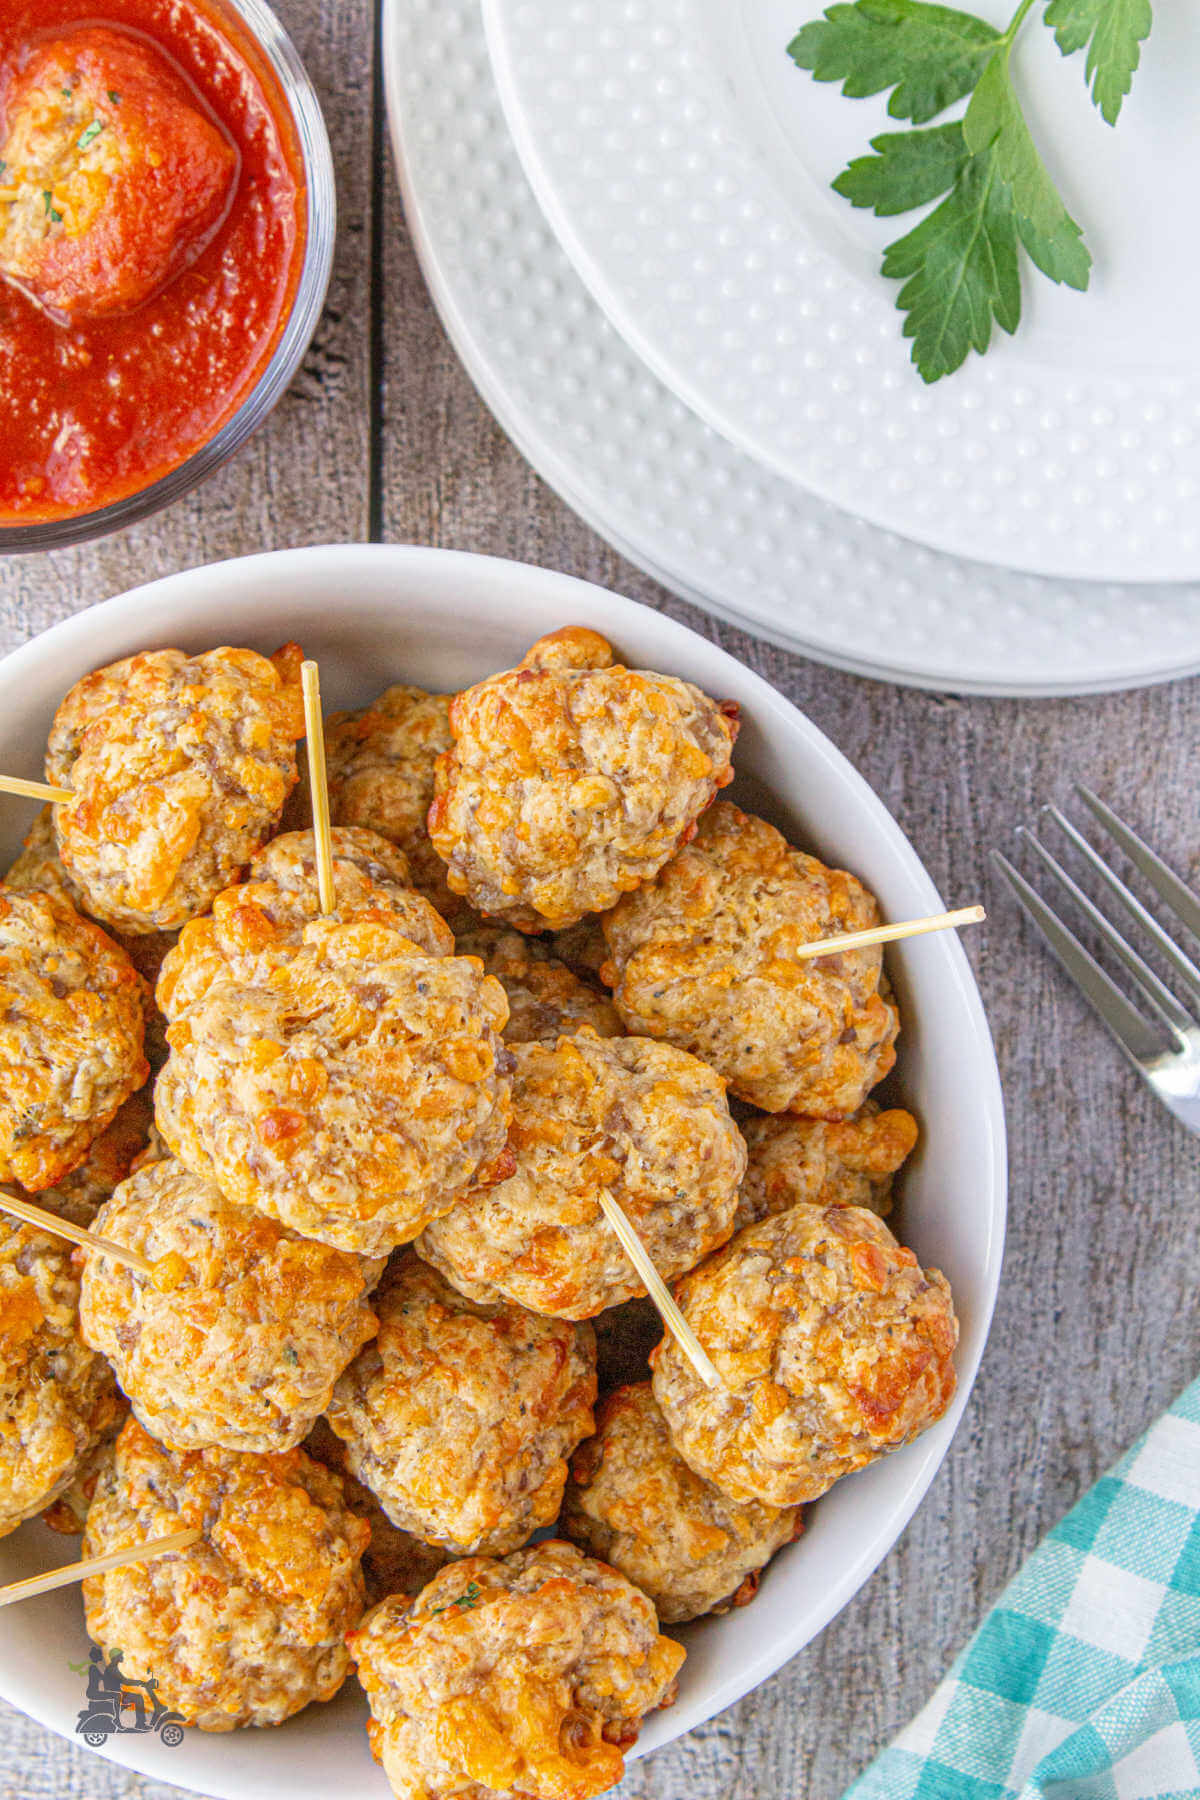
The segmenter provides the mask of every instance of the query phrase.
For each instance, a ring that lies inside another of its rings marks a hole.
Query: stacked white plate
[[[785,45],[819,4],[811,0],[483,0],[393,0],[386,0],[387,91],[409,225],[446,328],[487,403],[547,482],[632,560],[687,598],[793,650],[883,679],[964,691],[1031,695],[1102,690],[1200,672],[1200,377],[1191,312],[1200,273],[1200,244],[1181,228],[1200,167],[1200,119],[1189,99],[1200,79],[1200,42],[1180,10],[1162,6],[1117,132],[1091,109],[1079,59],[1061,59],[1047,33],[1028,47],[1020,71],[1034,125],[1074,214],[1086,222],[1097,266],[1088,296],[1027,279],[1022,331],[931,389],[913,371],[878,253],[896,226],[854,212],[829,190],[829,179],[887,123],[883,100],[849,102],[790,63]]]

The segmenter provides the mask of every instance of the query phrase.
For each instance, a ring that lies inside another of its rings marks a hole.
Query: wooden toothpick
[[[49,803],[61,804],[71,800],[73,796],[72,791],[44,783],[8,776],[0,776],[0,792],[6,792],[21,797],[34,799]]]
[[[0,1211],[7,1213],[27,1224],[109,1257],[152,1279],[156,1279],[156,1265],[139,1253],[81,1227],[45,1209],[20,1199],[0,1188]]]
[[[307,660],[301,664],[302,691],[304,703],[320,908],[323,915],[331,915],[336,905],[335,894],[330,815],[318,666],[315,661]]]
[[[905,939],[981,922],[987,917],[981,904],[897,924],[885,925],[823,939],[797,946],[790,952],[796,959],[808,959]]]
[[[82,1560],[59,1569],[0,1587],[0,1607],[81,1581],[90,1575],[103,1573],[122,1566],[148,1560],[169,1552],[185,1549],[199,1540],[203,1533],[197,1528],[190,1528],[151,1541],[139,1546],[132,1546]]]
[[[698,1377],[708,1388],[722,1387],[721,1377],[683,1315],[624,1211],[609,1192],[600,1190],[599,1201],[607,1221],[628,1255],[664,1322],[691,1363]]]

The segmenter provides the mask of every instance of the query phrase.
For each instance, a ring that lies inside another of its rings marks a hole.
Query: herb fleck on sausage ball
[[[303,729],[298,647],[290,644],[270,661],[247,649],[219,648],[191,658],[178,649],[143,653],[92,673],[70,690],[55,715],[46,758],[46,780],[72,790],[72,799],[55,808],[55,825],[62,864],[84,895],[86,910],[104,923],[129,933],[174,930],[207,909],[218,892],[230,885],[277,825],[297,776],[295,744]]]
[[[548,1541],[498,1561],[473,1557],[444,1568],[413,1602],[394,1597],[372,1611],[350,1640],[357,1671],[371,1706],[370,1742],[399,1800],[517,1800],[586,1800],[615,1786],[625,1772],[623,1751],[635,1743],[644,1715],[673,1701],[684,1648],[659,1634],[651,1602],[614,1570],[561,1542]]]
[[[33,1193],[59,1182],[84,1160],[89,1148],[150,1073],[144,1053],[146,989],[124,952],[98,927],[80,917],[66,901],[41,892],[20,893],[2,889],[0,901],[0,1180],[13,1180]]]
[[[741,1122],[740,1128],[747,1145],[748,1159],[735,1223],[737,1230],[798,1204],[861,1206],[885,1218],[890,1213],[893,1178],[915,1146],[918,1128],[912,1115],[902,1109],[882,1110],[870,1100],[846,1121],[829,1122],[790,1115],[758,1116]]]
[[[689,682],[614,664],[611,646],[595,632],[570,626],[538,641],[517,668],[499,673],[456,696],[449,712],[454,747],[437,760],[436,797],[429,813],[429,835],[447,866],[449,887],[481,912],[505,919],[522,930],[559,929],[612,905],[620,895],[651,877],[691,834],[696,819],[732,776],[730,756],[736,732],[736,710],[718,706]]]
[[[119,1187],[97,1218],[95,1230],[173,1272],[168,1285],[155,1282],[104,1254],[87,1257],[81,1295],[81,1327],[85,1340],[109,1359],[143,1426],[164,1444],[177,1449],[215,1447],[263,1453],[288,1450],[299,1444],[330,1399],[334,1382],[377,1327],[368,1292],[380,1266],[295,1235],[264,1215],[227,1200],[214,1185],[173,1160],[149,1163]]]
[[[171,1453],[130,1419],[118,1440],[114,1457],[101,1476],[87,1519],[82,1555],[96,1556],[193,1527],[204,1533],[192,1546],[83,1580],[87,1630],[108,1656],[120,1649],[123,1673],[138,1680],[156,1678],[160,1700],[206,1732],[278,1724],[315,1700],[328,1700],[340,1689],[350,1665],[344,1637],[361,1619],[364,1603],[361,1558],[370,1530],[346,1505],[338,1477],[297,1450],[270,1457],[213,1450]]]
[[[71,1243],[0,1216],[0,1535],[5,1535],[50,1504],[69,1488],[86,1458],[118,1416],[118,1397],[111,1369],[77,1334],[79,1281]]]
[[[757,1501],[735,1502],[690,1468],[675,1450],[648,1382],[618,1389],[605,1400],[597,1421],[597,1433],[574,1454],[561,1527],[581,1548],[619,1570],[652,1600],[661,1623],[679,1623],[748,1603],[757,1591],[760,1571],[780,1547],[800,1535],[800,1508],[774,1508]]]
[[[676,1286],[678,1304],[723,1378],[720,1389],[705,1388],[668,1336],[653,1354],[653,1389],[676,1448],[690,1465],[734,1499],[783,1507],[815,1500],[837,1480],[911,1440],[941,1417],[955,1392],[952,1354],[959,1335],[948,1284],[936,1268],[925,1272],[876,1215],[860,1208],[799,1206],[748,1228]]]
[[[328,1412],[329,1425],[346,1443],[346,1466],[375,1494],[394,1524],[455,1554],[502,1554],[519,1547],[558,1516],[570,1453],[592,1430],[596,1382],[592,1328],[539,1317],[507,1303],[476,1304],[459,1295],[437,1272],[410,1253],[395,1259],[373,1300],[380,1320],[378,1337],[364,1348],[337,1383]]]
[[[302,945],[305,926],[321,916],[313,832],[305,829],[275,837],[250,863],[246,881],[216,896],[211,912],[185,926],[173,953],[164,961],[156,997],[167,1018],[175,1018],[221,981],[257,986]],[[377,916],[430,955],[449,955],[455,946],[452,934],[436,912],[410,885],[408,864],[403,854],[376,833],[358,828],[340,827],[331,831],[336,916],[341,922]]]
[[[723,1082],[706,1065],[674,1047],[636,1038],[602,1039],[586,1028],[554,1045],[514,1044],[512,1151],[517,1165],[509,1178],[472,1190],[424,1232],[416,1248],[464,1293],[479,1301],[506,1297],[532,1310],[567,1319],[584,1319],[645,1291],[602,1211],[598,1194],[606,1189],[625,1211],[658,1269],[667,1278],[684,1272],[730,1236],[745,1159],[744,1145],[726,1106]]]
[[[774,827],[722,801],[702,818],[696,837],[645,888],[622,899],[602,923],[611,956],[603,972],[627,1029],[689,1048],[725,1076],[733,1093],[768,1112],[790,1111],[832,1120],[850,1116],[895,1062],[898,1016],[881,982],[882,954],[878,946],[800,962],[792,954],[799,945],[877,924],[877,904],[857,880],[790,846]]]
[[[431,693],[399,683],[386,689],[371,705],[361,710],[331,714],[325,722],[326,758],[332,823],[369,828],[398,846],[409,860],[415,887],[447,917],[459,912],[461,903],[447,886],[445,866],[430,841],[426,821],[435,790],[436,757],[451,747],[449,716],[451,696]]]
[[[169,1027],[171,1055],[156,1087],[157,1124],[173,1154],[239,1204],[258,1208],[301,1234],[361,1255],[381,1255],[414,1236],[484,1170],[504,1167],[510,1107],[509,1053],[500,1036],[508,1014],[503,989],[468,958],[422,954],[394,925],[372,917],[344,923],[334,917],[306,925],[301,946],[258,987],[220,981]]]
[[[509,1021],[504,1033],[507,1042],[555,1042],[560,1035],[568,1034],[587,1024],[601,1037],[624,1036],[624,1026],[607,996],[577,977],[540,941],[503,927],[482,925],[461,932],[457,939],[457,953],[479,957],[487,973],[502,982],[509,1002]]]

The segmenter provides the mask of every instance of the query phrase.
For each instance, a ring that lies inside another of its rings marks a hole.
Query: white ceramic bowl
[[[320,659],[326,706],[365,702],[388,682],[403,679],[445,691],[513,663],[540,634],[570,622],[598,627],[628,663],[684,676],[742,708],[734,798],[769,815],[801,844],[859,874],[878,896],[885,916],[898,919],[936,911],[944,904],[895,822],[842,754],[783,697],[728,655],[676,622],[588,584],[542,569],[435,549],[356,546],[289,551],[189,571],[133,591],[64,622],[0,662],[0,769],[36,778],[52,711],[69,686],[87,671],[139,649],[175,645],[197,650],[232,640],[268,652],[291,637]],[[896,1088],[924,1127],[920,1152],[905,1174],[900,1229],[922,1259],[946,1270],[962,1322],[958,1395],[947,1416],[918,1442],[840,1485],[813,1510],[807,1534],[773,1563],[753,1607],[681,1631],[689,1650],[676,1707],[649,1719],[636,1752],[642,1755],[719,1712],[782,1666],[845,1605],[901,1533],[947,1451],[973,1382],[993,1309],[1005,1232],[1005,1167],[1002,1101],[988,1027],[966,958],[954,935],[942,934],[892,949],[888,961],[905,1020]],[[209,1736],[190,1730],[178,1749],[132,1734],[111,1739],[103,1755],[146,1774],[224,1800],[383,1800],[388,1786],[367,1752],[362,1699],[352,1679],[336,1702],[311,1709],[278,1730]],[[73,1736],[83,1681],[68,1665],[87,1660],[79,1592],[71,1588],[0,1613],[0,1695],[52,1729]],[[32,1523],[0,1542],[0,1583],[70,1560],[72,1543]],[[8,798],[0,801],[0,853],[15,855],[33,808]]]

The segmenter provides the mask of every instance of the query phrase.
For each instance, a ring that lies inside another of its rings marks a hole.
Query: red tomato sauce
[[[21,290],[0,279],[0,525],[45,522],[95,510],[147,488],[210,440],[237,410],[268,364],[291,312],[303,261],[306,235],[306,198],[303,160],[287,100],[261,50],[241,24],[200,0],[105,0],[94,14],[77,0],[16,0],[0,22],[0,71],[46,38],[83,24],[137,32],[176,63],[240,154],[238,179],[228,214],[199,257],[163,289],[129,314],[63,322],[50,316]]]

